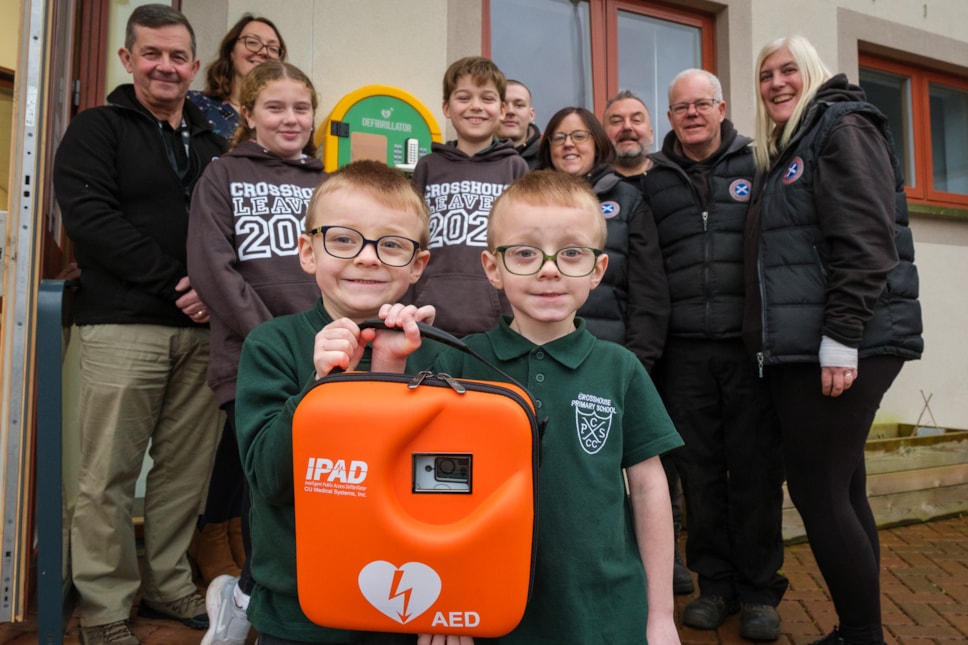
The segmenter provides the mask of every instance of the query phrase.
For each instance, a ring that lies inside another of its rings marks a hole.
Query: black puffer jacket
[[[906,359],[918,359],[923,351],[921,310],[918,300],[918,280],[901,170],[893,151],[885,118],[842,73],[822,85],[788,146],[774,159],[766,176],[758,180],[747,229],[747,249],[755,255],[748,266],[747,289],[752,295],[746,318],[746,340],[764,364],[817,362],[821,336],[825,335],[845,345],[858,348],[861,357],[888,353]]]
[[[743,236],[755,169],[749,137],[738,135],[730,122],[726,119],[721,126],[722,144],[709,158],[697,163],[681,154],[674,131],[667,135],[661,152],[652,155],[653,166],[641,181],[648,211],[655,219],[671,301],[669,337],[704,339],[737,338],[741,337],[744,308],[743,253]]]
[[[645,211],[642,193],[605,164],[593,169],[587,178],[601,203],[603,215],[607,220],[607,238],[605,248],[609,258],[609,264],[601,284],[591,292],[588,300],[577,313],[586,320],[589,331],[599,338],[622,344],[635,353],[649,371],[661,354],[668,322],[669,298],[654,222]]]

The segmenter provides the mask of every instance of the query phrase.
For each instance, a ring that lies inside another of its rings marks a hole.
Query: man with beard
[[[611,164],[613,170],[641,189],[640,180],[653,165],[648,155],[654,139],[654,134],[648,109],[642,100],[629,90],[624,90],[607,101],[602,121],[606,132],[616,149],[616,158]],[[682,493],[679,476],[671,454],[661,458],[669,483],[669,491],[672,508],[675,536],[675,553],[673,583],[674,593],[681,595],[691,594],[694,590],[694,584],[679,549],[679,536],[682,519]]]
[[[505,139],[510,139],[521,157],[528,163],[529,169],[534,169],[537,164],[541,132],[534,123],[535,115],[530,91],[524,84],[519,81],[509,79],[507,82],[505,104],[505,115],[499,124],[497,131],[498,138]]]
[[[652,165],[648,155],[654,140],[654,134],[648,110],[643,101],[629,90],[624,90],[607,101],[602,121],[609,138],[614,144],[616,151],[616,160],[610,165],[618,174],[628,177],[637,177],[646,173]]]

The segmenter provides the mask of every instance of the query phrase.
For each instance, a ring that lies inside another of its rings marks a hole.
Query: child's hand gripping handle
[[[524,390],[524,386],[519,383],[509,375],[479,354],[458,338],[443,330],[421,322],[416,322],[422,338],[432,340],[457,349],[477,359],[502,376],[502,380],[512,383]],[[367,319],[359,324],[360,330],[367,329],[385,330],[399,328],[393,327],[387,327],[382,319]]]

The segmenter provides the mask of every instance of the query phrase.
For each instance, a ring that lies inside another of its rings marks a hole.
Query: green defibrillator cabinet
[[[323,148],[323,160],[326,172],[332,172],[354,160],[369,159],[381,161],[406,172],[411,172],[420,157],[430,152],[432,142],[442,142],[441,131],[435,119],[422,103],[406,91],[393,87],[381,85],[369,85],[352,92],[339,101],[316,135],[316,144]]]

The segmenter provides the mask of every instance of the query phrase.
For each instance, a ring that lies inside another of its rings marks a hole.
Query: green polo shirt
[[[510,318],[503,318],[493,331],[464,338],[466,343],[528,389],[537,401],[539,417],[549,418],[541,446],[542,456],[538,487],[538,539],[533,592],[521,624],[508,636],[488,642],[534,645],[544,643],[645,643],[647,617],[647,597],[644,571],[635,539],[632,515],[622,469],[683,445],[648,374],[633,353],[616,344],[597,339],[587,331],[584,320],[576,319],[576,332],[540,347],[509,328]],[[495,372],[476,359],[448,347],[437,356],[433,369],[460,377],[496,380]]]
[[[295,552],[295,520],[291,429],[294,411],[298,403],[315,382],[313,351],[316,333],[333,320],[318,299],[313,308],[301,313],[277,317],[255,328],[245,340],[241,355],[236,394],[236,417],[238,441],[244,470],[250,484],[251,505],[250,516],[252,551],[250,566],[255,582],[248,610],[249,621],[258,631],[279,638],[320,643],[345,643],[354,640],[354,632],[323,628],[310,622],[302,611],[297,598]],[[369,369],[368,352],[357,369]]]

